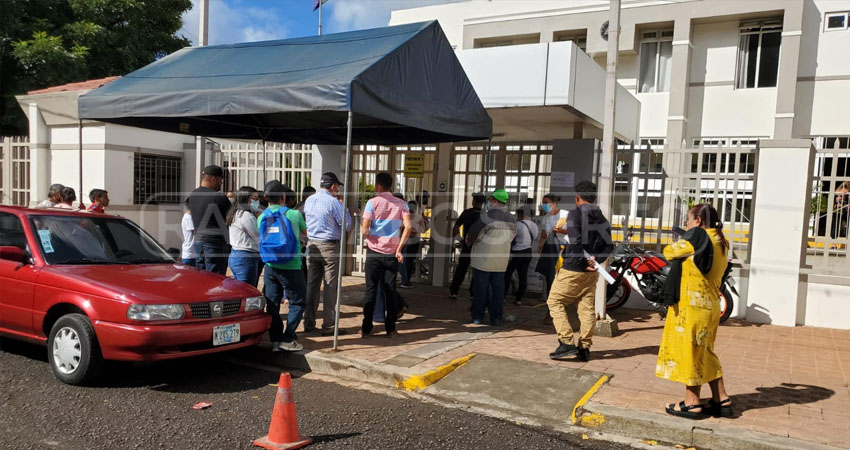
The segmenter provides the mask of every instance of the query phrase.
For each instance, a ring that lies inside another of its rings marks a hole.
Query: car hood
[[[39,284],[48,283],[52,286],[98,296],[136,302],[159,304],[225,300],[262,295],[259,291],[249,285],[230,278],[178,264],[144,264],[142,265],[86,265],[50,266],[43,269],[39,277]]]

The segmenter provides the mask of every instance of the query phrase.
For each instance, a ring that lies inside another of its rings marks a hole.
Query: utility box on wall
[[[581,181],[589,180],[597,183],[598,175],[598,157],[599,141],[595,139],[570,139],[566,140],[554,140],[551,173],[551,182],[549,191],[560,195],[561,199],[559,205],[560,209],[570,210],[575,207],[575,184]]]

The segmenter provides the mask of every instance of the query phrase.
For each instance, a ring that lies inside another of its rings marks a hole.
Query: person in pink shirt
[[[360,333],[362,338],[371,335],[373,324],[373,317],[379,283],[386,302],[386,314],[385,327],[387,338],[397,334],[395,326],[399,304],[394,281],[399,264],[404,262],[403,250],[411,231],[411,219],[407,203],[391,194],[393,179],[389,173],[379,173],[376,177],[376,196],[368,201],[364,209],[361,227],[361,232],[367,245],[365,270],[366,278],[366,289],[364,301],[364,317]],[[399,232],[403,224],[404,232]]]

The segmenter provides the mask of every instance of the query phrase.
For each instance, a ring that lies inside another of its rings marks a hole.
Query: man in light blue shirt
[[[327,336],[334,333],[335,306],[337,291],[337,281],[340,269],[340,242],[344,215],[346,233],[351,227],[351,215],[338,198],[342,184],[334,173],[329,172],[322,175],[319,191],[307,199],[304,205],[304,214],[306,219],[308,240],[307,245],[307,269],[308,273],[307,294],[307,306],[304,319],[305,333],[316,329],[316,317],[321,283],[324,279],[322,335]],[[345,330],[339,330],[342,335]]]

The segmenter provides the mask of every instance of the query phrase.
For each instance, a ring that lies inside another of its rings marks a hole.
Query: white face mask
[[[228,198],[228,201],[232,204],[236,203],[235,202],[235,198]]]

